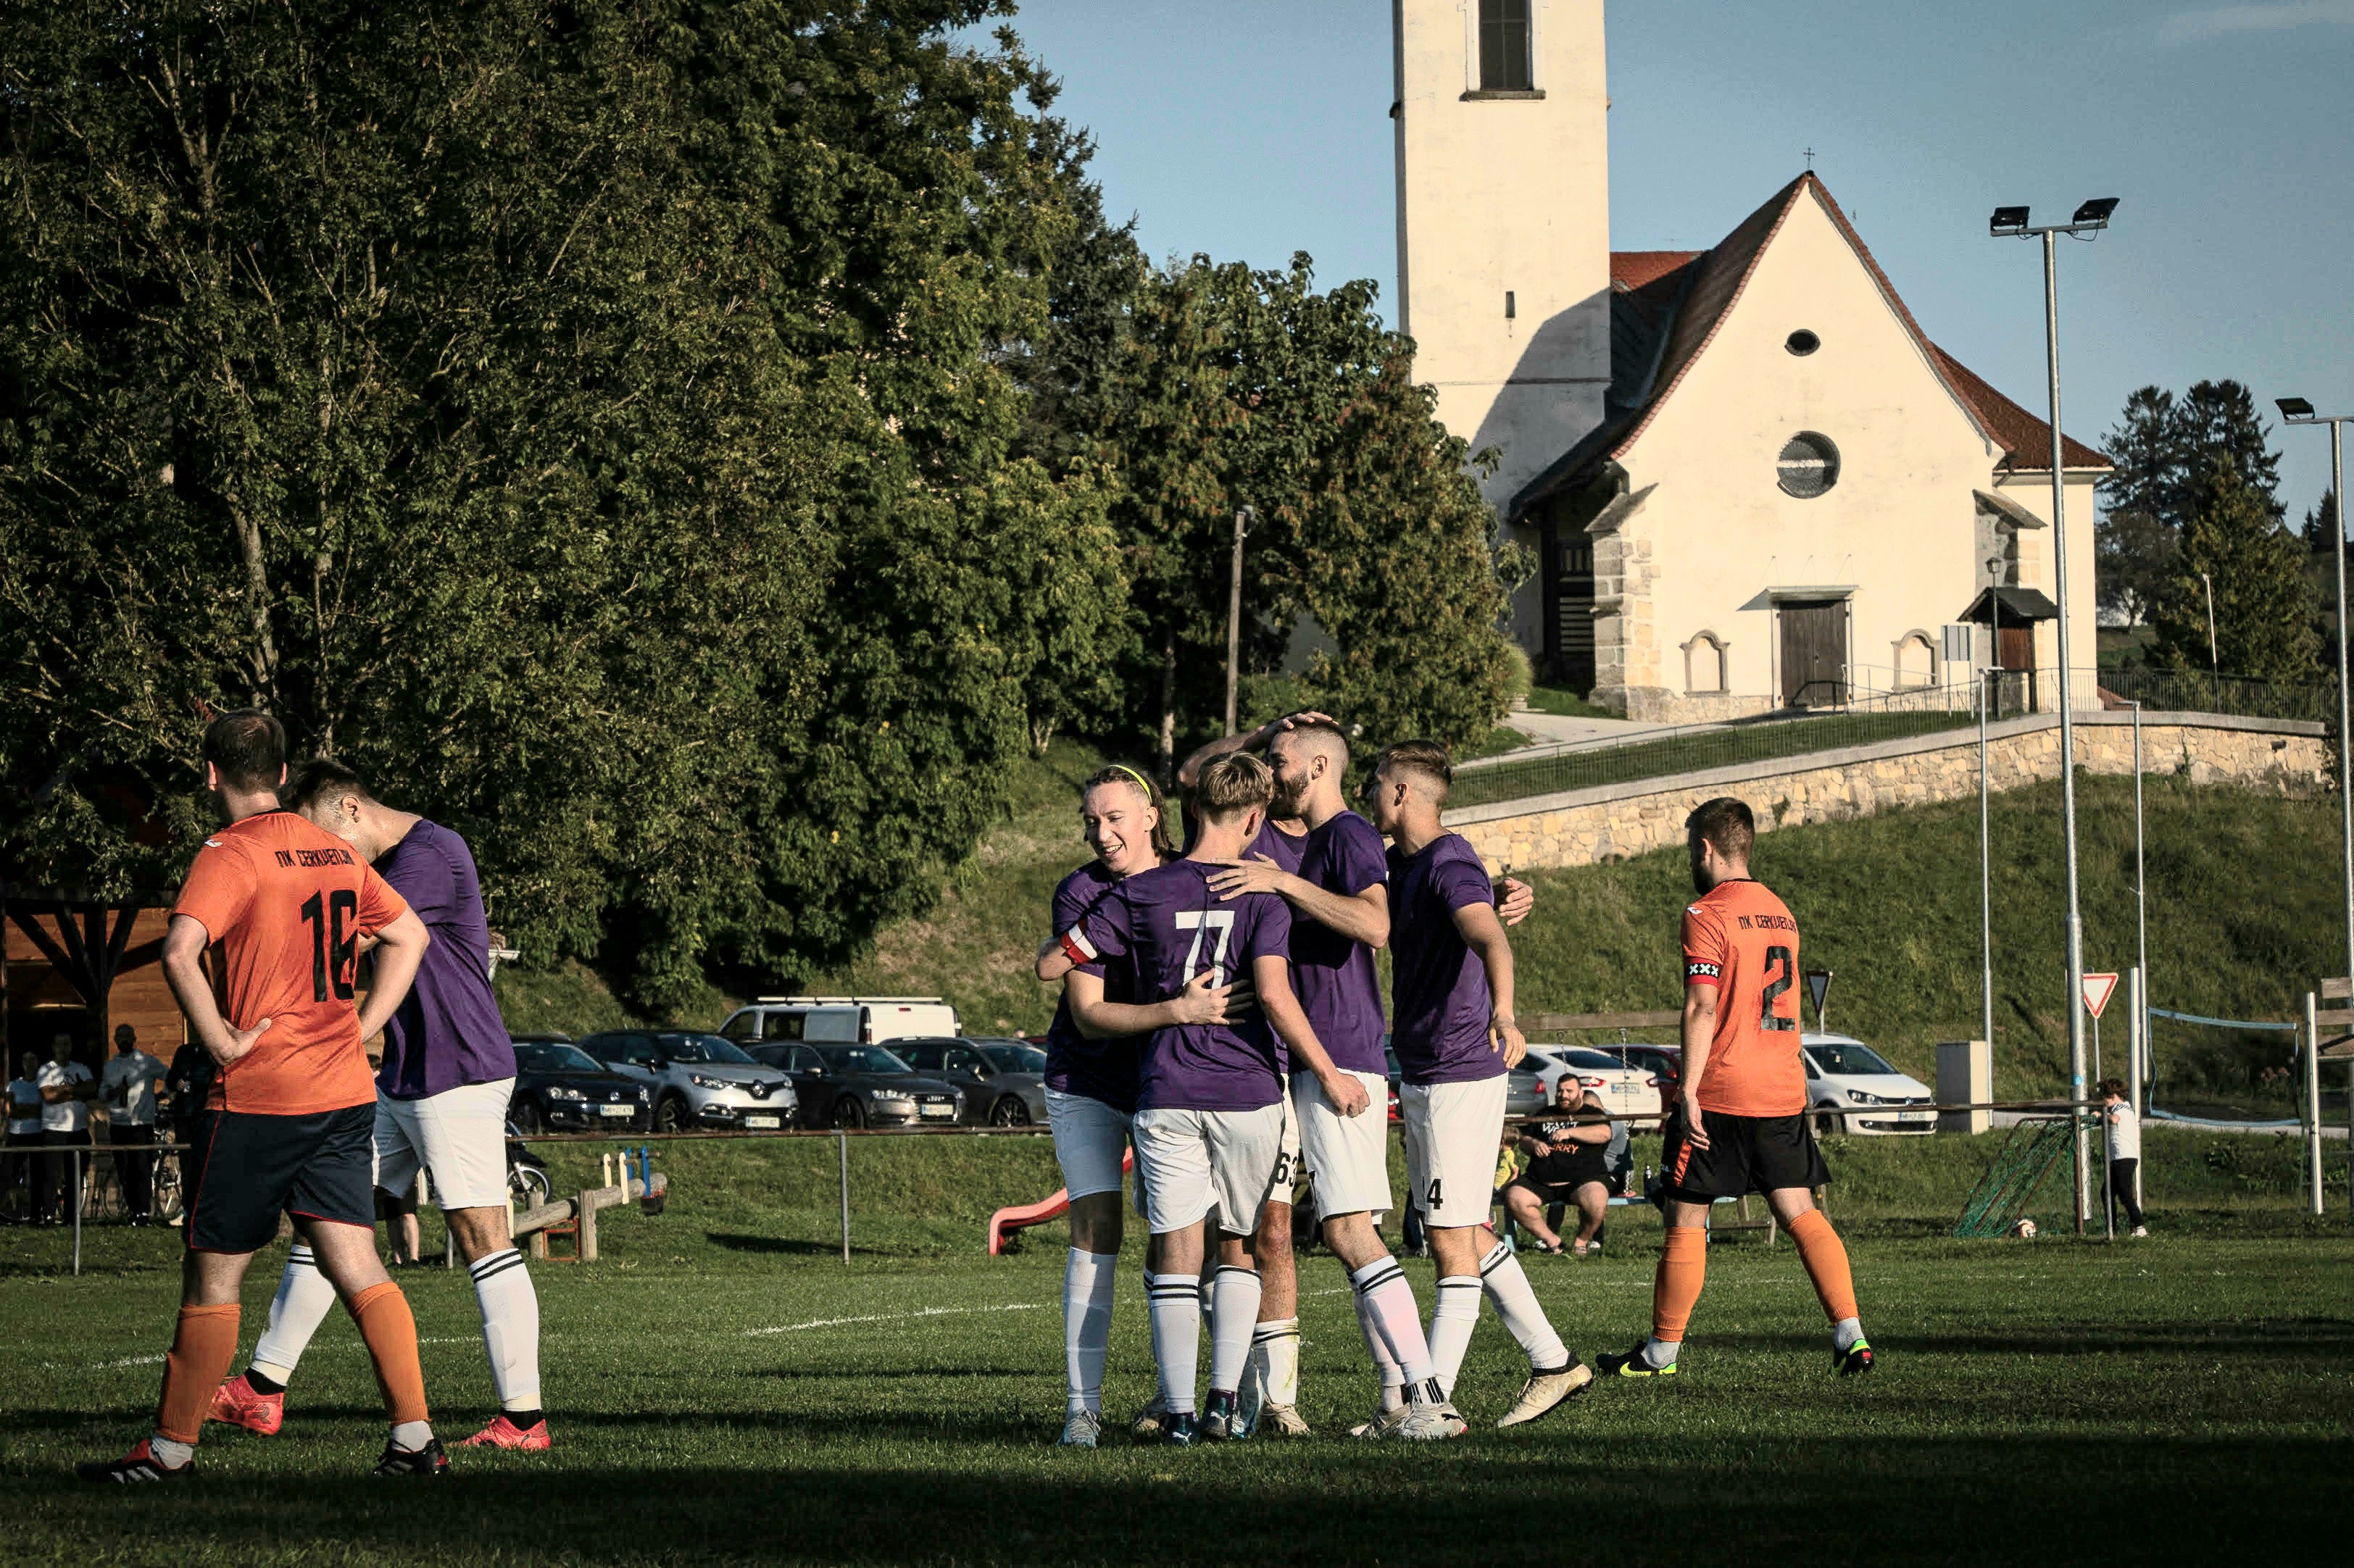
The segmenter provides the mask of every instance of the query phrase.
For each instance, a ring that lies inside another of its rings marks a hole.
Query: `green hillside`
[[[1876,1044],[1909,1072],[1933,1078],[1935,1043],[1976,1033],[1979,987],[1978,817],[1975,800],[1779,831],[1762,839],[1755,870],[1789,902],[1804,933],[1803,965],[1834,969],[1830,1022]],[[2178,1011],[2253,1019],[2290,1019],[2316,978],[2341,968],[2336,806],[2152,778],[2147,784],[2152,1001]],[[928,917],[886,928],[867,958],[842,971],[808,978],[817,989],[946,995],[976,1032],[1044,1029],[1055,993],[1029,978],[1054,882],[1085,857],[1075,810],[1075,784],[1097,764],[1086,747],[1062,743],[1025,769],[1013,806]],[[1681,852],[1665,852],[1618,863],[1533,874],[1540,908],[1517,933],[1524,1012],[1659,1009],[1677,1002],[1676,919],[1690,889]],[[1997,1088],[2004,1096],[2050,1091],[2064,1082],[2063,961],[2057,784],[1997,797],[1993,811]],[[2134,962],[2131,781],[2088,777],[2079,789],[2087,965],[2120,970]],[[2159,1070],[2185,1094],[2285,1104],[2285,1037],[2217,1033],[2160,1024]],[[514,1028],[585,1029],[620,1022],[624,1014],[586,969],[500,976]],[[730,1002],[716,993],[692,1023],[716,1024]],[[2122,1009],[2113,1014],[2106,1059],[2122,1059]]]

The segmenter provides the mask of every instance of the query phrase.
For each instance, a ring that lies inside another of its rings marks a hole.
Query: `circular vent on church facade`
[[[1807,329],[1799,329],[1792,333],[1786,340],[1786,349],[1794,355],[1804,356],[1811,355],[1820,347],[1820,340],[1818,334]]]
[[[1777,461],[1777,472],[1780,488],[1793,497],[1806,499],[1817,497],[1828,492],[1837,482],[1840,471],[1840,456],[1834,444],[1825,436],[1807,430],[1792,438],[1783,448]]]

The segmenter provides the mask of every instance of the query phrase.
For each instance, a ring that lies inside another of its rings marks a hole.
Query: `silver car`
[[[610,1031],[577,1042],[579,1048],[615,1072],[648,1086],[654,1096],[652,1120],[655,1131],[673,1132],[701,1129],[779,1130],[792,1124],[798,1103],[790,1080],[779,1070],[759,1065],[723,1037],[704,1032],[666,1031]]]

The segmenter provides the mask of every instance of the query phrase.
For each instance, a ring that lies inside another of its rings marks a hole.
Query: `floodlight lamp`
[[[2025,206],[1999,207],[1994,212],[1990,220],[1989,232],[1995,236],[2015,235],[2024,231],[2029,224],[2030,208]]]
[[[2301,397],[2290,397],[2276,399],[2276,404],[2285,420],[2295,423],[2313,422],[2317,417],[2314,406],[2307,400]]]
[[[2072,219],[2073,224],[2105,227],[2121,198],[2108,197],[2089,199],[2077,208]]]

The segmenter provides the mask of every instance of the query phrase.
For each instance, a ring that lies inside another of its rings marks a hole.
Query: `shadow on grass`
[[[754,1255],[841,1256],[842,1249],[839,1240],[827,1242],[726,1232],[705,1232],[705,1239],[709,1245],[727,1251]],[[896,1251],[862,1247],[854,1244],[851,1249],[852,1256],[899,1256]]]

